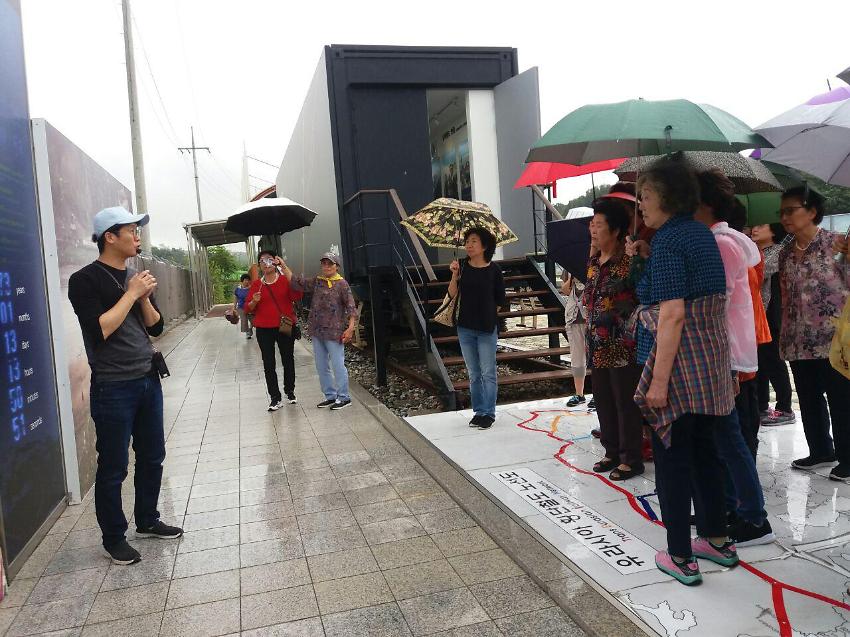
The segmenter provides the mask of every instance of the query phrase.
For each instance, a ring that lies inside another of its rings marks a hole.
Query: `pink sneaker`
[[[706,538],[698,537],[691,540],[692,549],[694,556],[709,560],[722,566],[728,567],[732,567],[738,564],[739,560],[736,550],[735,544],[731,541],[727,541],[723,546],[718,547],[713,544]]]
[[[681,563],[674,560],[667,551],[659,551],[656,555],[655,561],[658,569],[676,579],[683,584],[690,586],[702,583],[702,577],[699,570],[699,565],[694,557],[689,557],[685,562]]]

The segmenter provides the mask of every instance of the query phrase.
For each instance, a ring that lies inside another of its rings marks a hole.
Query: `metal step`
[[[571,348],[567,347],[552,348],[536,350],[499,352],[496,355],[496,360],[501,361],[524,360],[552,356],[559,356],[569,354]],[[455,366],[464,364],[463,356],[445,356],[441,359],[446,366]]]
[[[497,337],[501,339],[514,338],[520,338],[530,336],[539,336],[551,334],[563,333],[564,329],[563,326],[555,326],[555,327],[521,330],[513,330],[499,333]],[[458,337],[456,336],[443,336],[433,337],[434,344],[445,344],[458,342]]]
[[[506,293],[506,299],[523,298],[527,298],[543,296],[552,293],[548,290],[532,290],[534,291],[516,292],[510,292]],[[435,304],[440,305],[443,301],[443,299],[432,299],[427,302],[429,304]]]
[[[512,275],[504,276],[503,278],[505,282],[518,281],[524,281],[534,279],[539,279],[539,275],[536,273],[531,273],[526,275]],[[447,280],[445,281],[434,281],[424,284],[430,287],[445,287],[451,282]],[[414,287],[420,288],[424,286],[422,283],[413,283]]]
[[[523,317],[542,315],[549,314],[563,313],[563,308],[547,308],[543,307],[538,309],[526,310],[521,310],[505,312],[498,312],[497,315],[500,318]]]
[[[524,373],[512,375],[497,376],[497,385],[523,384],[526,383],[566,379],[572,377],[572,370],[564,369],[566,370],[555,370],[543,372]],[[460,390],[467,390],[470,384],[468,380],[453,382],[455,389]]]

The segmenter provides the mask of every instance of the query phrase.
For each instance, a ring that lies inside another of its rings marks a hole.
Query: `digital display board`
[[[0,497],[6,560],[12,563],[64,496],[64,476],[49,318],[45,290],[43,255],[35,186],[19,0],[0,0],[0,160]]]

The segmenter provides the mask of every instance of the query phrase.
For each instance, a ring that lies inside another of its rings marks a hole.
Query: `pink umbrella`
[[[513,188],[518,189],[534,185],[545,185],[556,182],[558,179],[578,176],[617,168],[626,158],[607,160],[581,165],[577,165],[547,162],[530,162]]]

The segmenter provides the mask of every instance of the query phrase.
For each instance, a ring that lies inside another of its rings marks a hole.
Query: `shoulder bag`
[[[293,331],[294,321],[283,313],[283,312],[275,297],[271,287],[266,283],[264,279],[261,279],[262,284],[269,290],[269,294],[277,309],[280,315],[279,324],[278,328],[279,332],[287,336],[293,336]]]
[[[458,289],[457,294],[454,298],[447,292],[442,302],[434,314],[431,320],[439,324],[449,327],[456,327],[459,314],[460,304],[460,289],[459,285],[462,274],[463,266],[462,260],[460,266],[460,270],[458,278]]]

